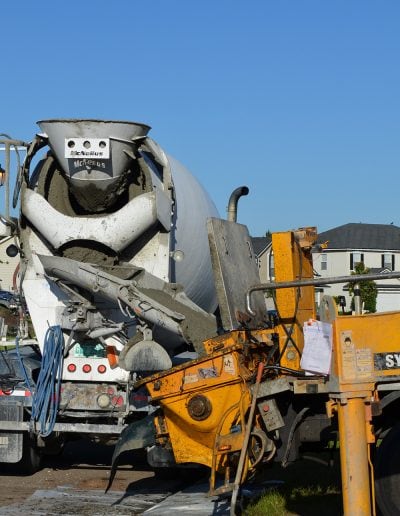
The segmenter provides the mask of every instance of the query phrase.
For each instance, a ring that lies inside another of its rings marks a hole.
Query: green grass
[[[264,480],[275,480],[284,481],[284,484],[267,489],[259,499],[251,502],[244,512],[244,516],[287,516],[291,515],[310,516],[336,516],[342,514],[342,506],[338,457],[333,467],[307,460],[300,460],[284,469],[277,465],[266,467],[262,473],[258,475],[254,483],[256,487],[261,487]]]

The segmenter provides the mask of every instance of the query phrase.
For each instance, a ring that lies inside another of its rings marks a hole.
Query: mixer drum
[[[218,216],[216,208],[208,195],[199,183],[181,163],[165,154],[157,144],[147,136],[150,126],[131,122],[86,120],[46,120],[37,123],[47,136],[51,152],[38,165],[32,176],[30,188],[22,190],[21,203],[22,212],[28,223],[23,239],[26,253],[35,251],[39,254],[55,254],[87,263],[110,266],[127,264],[142,268],[165,281],[181,284],[189,298],[209,313],[215,311],[216,303],[206,225],[207,218]]]

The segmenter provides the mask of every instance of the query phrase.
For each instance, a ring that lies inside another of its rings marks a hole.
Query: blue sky
[[[400,224],[399,194],[400,156],[399,150],[400,130],[400,2],[297,0],[287,1],[169,0],[67,1],[24,1],[3,4],[0,13],[2,42],[0,131],[29,141],[37,130],[36,120],[51,118],[101,118],[140,121],[152,126],[151,136],[169,153],[184,163],[205,186],[223,216],[230,192],[239,185],[248,184],[251,193],[239,203],[239,221],[248,225],[253,236],[314,224],[321,231],[349,222]]]

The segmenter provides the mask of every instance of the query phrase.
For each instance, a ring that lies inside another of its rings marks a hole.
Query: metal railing
[[[20,140],[16,140],[3,133],[0,133],[0,137],[2,137],[5,139],[0,139],[0,151],[5,152],[5,167],[4,171],[5,179],[4,186],[5,184],[5,209],[4,218],[9,221],[10,215],[10,189],[11,167],[11,153],[12,151],[16,153],[17,163],[17,176],[21,167],[21,161],[19,153],[21,151],[27,151],[29,144]]]
[[[298,280],[283,282],[271,282],[258,284],[249,288],[246,293],[246,309],[249,315],[255,316],[257,314],[252,310],[251,299],[252,294],[257,291],[264,291],[286,288],[292,288],[308,286],[321,286],[325,285],[350,282],[354,284],[357,284],[362,281],[373,280],[398,279],[400,278],[400,271],[393,271],[386,273],[373,273],[359,274],[344,276],[321,278],[313,278],[302,280]]]

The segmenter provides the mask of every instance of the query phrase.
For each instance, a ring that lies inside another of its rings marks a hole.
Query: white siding
[[[396,251],[374,250],[374,251],[359,249],[338,251],[340,250],[329,250],[329,248],[322,252],[327,255],[327,266],[326,270],[321,270],[321,252],[313,253],[313,258],[314,270],[322,277],[334,277],[351,275],[350,262],[350,255],[354,252],[359,252],[363,254],[365,267],[380,269],[382,268],[382,254],[387,253],[395,255],[395,270],[400,270],[400,252]],[[378,290],[377,307],[377,311],[383,311],[400,310],[400,280],[386,280],[378,283],[389,283],[393,285],[399,282],[399,289],[392,292],[383,292]],[[351,297],[347,291],[343,290],[346,284],[333,284],[328,287],[322,287],[324,291],[323,293],[328,295],[335,296],[341,295],[346,297],[346,309],[350,309]]]
[[[350,260],[349,253],[337,251],[324,250],[323,252],[313,253],[313,265],[315,272],[319,274],[321,278],[342,276],[350,274],[349,266]],[[343,291],[344,284],[331,284],[333,285],[319,287],[324,291],[319,295],[324,295],[337,296],[341,295],[346,297],[346,308],[350,308],[350,298],[347,292]],[[326,270],[322,270],[321,266],[322,260],[322,254],[326,255]]]
[[[13,275],[16,268],[19,262],[19,255],[13,258],[8,257],[6,253],[6,248],[11,244],[13,244],[13,238],[6,238],[0,242],[0,290],[12,290],[13,286]]]
[[[269,250],[265,249],[258,257],[259,273],[260,278],[260,282],[264,283],[268,281],[268,276],[269,278],[268,271]]]
[[[379,292],[377,300],[377,312],[394,311],[400,311],[400,291],[394,291],[392,292]]]

